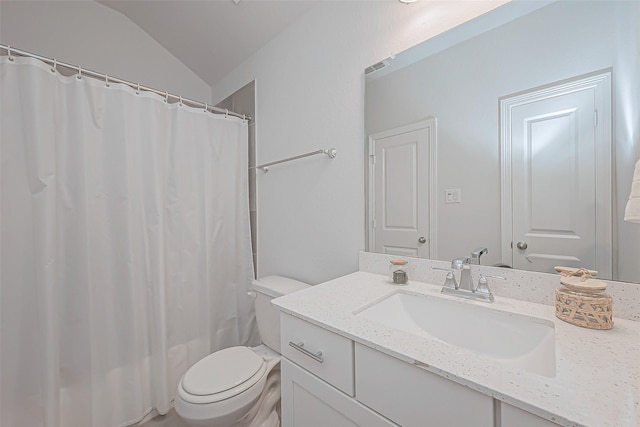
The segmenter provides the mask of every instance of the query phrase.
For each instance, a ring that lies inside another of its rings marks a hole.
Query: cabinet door
[[[502,402],[501,405],[501,427],[556,427],[559,425],[552,422],[525,411]]]
[[[418,367],[357,343],[355,349],[356,389],[356,399],[369,407],[374,408],[382,415],[405,427],[494,427],[494,414],[492,398]]]
[[[395,425],[362,405],[330,385],[284,358],[282,358],[281,365],[282,387],[282,427],[390,427]]]

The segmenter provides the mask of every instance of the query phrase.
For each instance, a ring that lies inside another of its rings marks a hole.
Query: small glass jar
[[[390,269],[391,282],[396,285],[406,285],[408,282],[408,276],[409,270],[408,261],[401,259],[395,259],[390,261],[389,271]]]

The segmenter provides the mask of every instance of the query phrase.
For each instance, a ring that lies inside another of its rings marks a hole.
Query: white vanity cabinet
[[[496,401],[491,397],[401,360],[296,317],[281,313],[281,329],[282,427],[387,427],[392,426],[421,427],[558,427],[554,423],[505,403]]]
[[[441,377],[360,344],[349,339],[298,318],[282,313],[281,317],[282,389],[282,427],[375,427],[379,426],[432,427],[494,427],[493,408],[493,399]]]
[[[381,254],[371,257],[361,257],[361,266],[375,271],[360,271],[272,300],[282,314],[283,393],[284,427],[307,427],[326,413],[336,412],[323,427],[376,425],[348,415],[354,412],[372,415],[381,425],[399,425],[403,427],[551,427],[558,426],[619,427],[640,426],[640,415],[627,397],[640,395],[640,387],[632,381],[640,339],[640,323],[622,318],[617,319],[616,327],[606,332],[578,328],[557,318],[553,306],[499,296],[490,304],[442,295],[441,287],[415,278],[420,274],[430,280],[432,267],[445,267],[445,263],[415,259],[412,279],[403,287],[391,285],[387,272],[391,256]],[[526,276],[512,275],[515,295],[531,296],[529,285],[541,290],[552,285],[552,280],[539,282],[539,275]],[[569,390],[599,390],[606,400],[578,399]],[[290,341],[309,351],[309,355],[288,345]],[[322,352],[322,363],[313,360],[312,355]],[[593,365],[607,368],[594,370]],[[341,403],[333,403],[329,395]]]
[[[557,424],[505,403],[428,371],[421,367],[406,362],[296,317],[281,313],[282,391],[282,427],[444,427],[557,427]]]

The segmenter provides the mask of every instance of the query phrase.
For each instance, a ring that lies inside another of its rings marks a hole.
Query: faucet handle
[[[499,279],[506,280],[506,278],[502,276],[490,275],[486,275],[480,274],[479,277],[478,284],[475,290],[476,293],[486,294],[492,296],[492,293],[489,287],[487,278],[495,278]]]
[[[506,277],[502,276],[494,275],[486,275],[480,274],[481,277],[490,278],[494,278],[504,280],[506,280]]]
[[[458,289],[459,285],[456,280],[453,271],[449,269],[437,267],[432,267],[432,269],[437,270],[447,271],[447,273],[444,284],[443,283],[443,288],[447,288]]]

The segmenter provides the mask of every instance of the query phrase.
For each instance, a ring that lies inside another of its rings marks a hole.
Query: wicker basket
[[[614,323],[612,316],[612,297],[602,294],[596,294],[592,295],[574,292],[566,289],[555,289],[555,313],[558,318],[569,323],[582,327],[602,330],[611,329]]]

